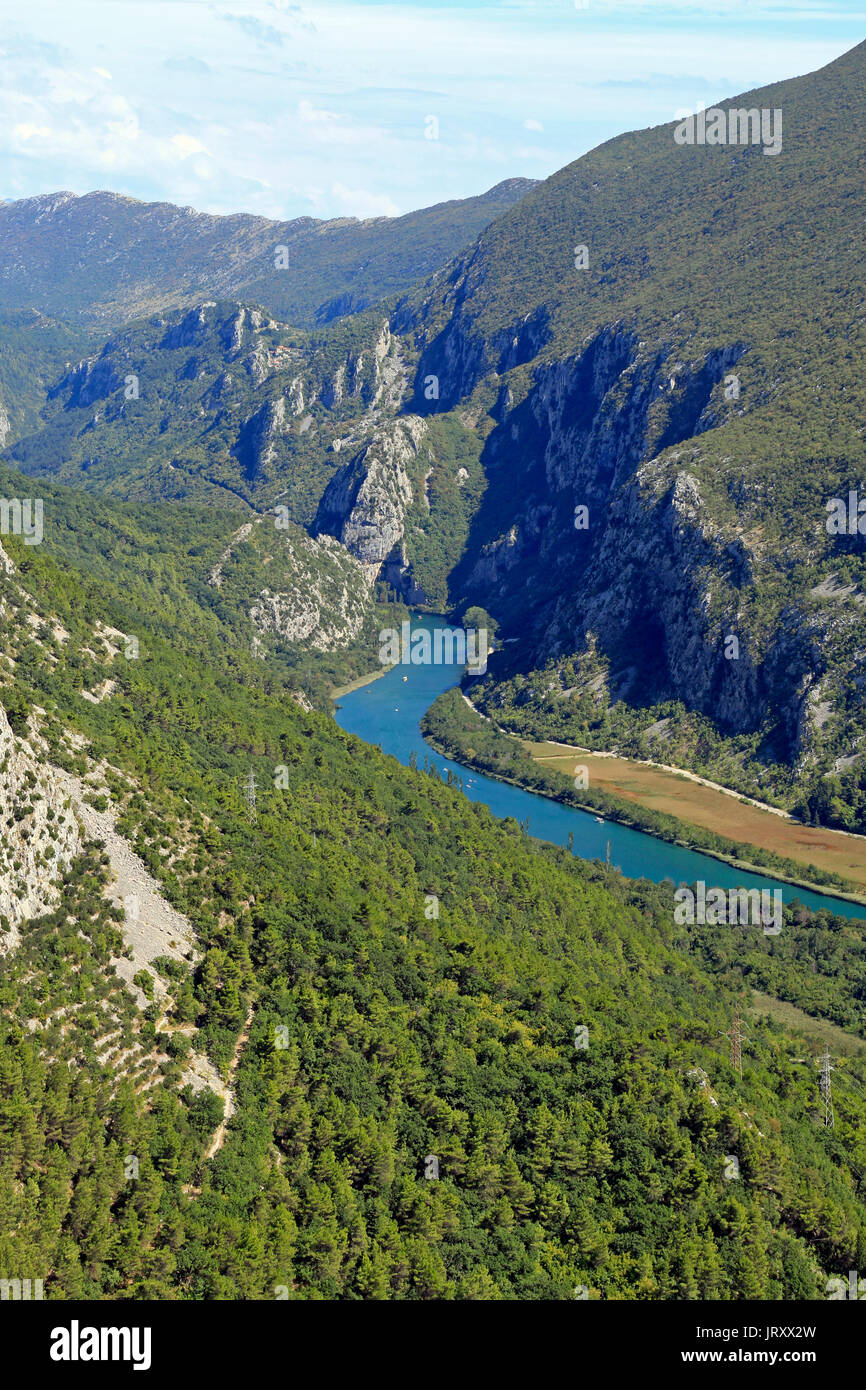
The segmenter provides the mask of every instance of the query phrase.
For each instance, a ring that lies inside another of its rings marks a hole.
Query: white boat
[[[596,816],[595,818],[596,822],[603,825],[605,823],[603,819],[603,818]]]

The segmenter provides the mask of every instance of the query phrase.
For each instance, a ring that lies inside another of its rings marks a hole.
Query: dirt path
[[[647,759],[626,758],[613,752],[598,751],[552,740],[538,741],[523,739],[504,730],[491,720],[492,727],[518,742],[540,765],[572,774],[571,760],[588,767],[594,785],[635,804],[676,817],[686,825],[696,825],[743,844],[753,845],[792,860],[807,871],[810,865],[836,873],[856,886],[866,885],[866,836],[834,828],[809,826],[785,810],[681,768]],[[470,700],[464,695],[467,704],[474,709]]]
[[[210,1161],[225,1143],[228,1122],[235,1110],[234,1099],[232,1085],[239,1061],[241,1052],[248,1038],[254,1010],[251,1005],[244,1026],[238,1038],[230,1065],[228,1079],[225,1085],[225,1111],[223,1119],[217,1128],[204,1156],[204,1161]]]
[[[548,746],[562,749],[569,753],[581,754],[599,758],[611,758],[624,763],[653,768],[676,775],[747,804],[790,821],[795,819],[789,812],[712,781],[685,769],[648,760],[627,758],[617,753],[587,749],[550,740],[546,740],[541,743],[530,740],[520,740],[537,762],[556,761],[556,755],[547,756],[532,752],[533,749]]]

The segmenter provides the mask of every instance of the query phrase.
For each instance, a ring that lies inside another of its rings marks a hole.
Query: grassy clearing
[[[753,1002],[750,1012],[756,1017],[768,1016],[788,1032],[801,1032],[813,1042],[822,1046],[826,1045],[835,1053],[845,1055],[866,1055],[866,1042],[845,1031],[829,1021],[813,1017],[795,1005],[753,989]]]

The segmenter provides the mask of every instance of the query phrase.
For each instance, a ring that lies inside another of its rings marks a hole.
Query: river
[[[613,822],[598,823],[594,815],[488,777],[439,755],[425,742],[420,730],[420,720],[439,693],[458,683],[463,670],[457,665],[397,665],[380,678],[340,698],[335,716],[340,727],[391,754],[406,766],[414,752],[421,767],[428,756],[442,773],[449,770],[463,778],[464,794],[472,800],[485,803],[496,816],[529,822],[529,834],[564,847],[570,832],[574,835],[574,853],[581,858],[605,860],[609,841],[611,863],[629,877],[690,884],[702,879],[708,886],[781,889],[786,902],[796,898],[813,909],[826,909],[845,917],[866,918],[865,906],[744,872],[707,855],[683,848]],[[412,618],[412,629],[442,627],[442,620],[427,616]]]

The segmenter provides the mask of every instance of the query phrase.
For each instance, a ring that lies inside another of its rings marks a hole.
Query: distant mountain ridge
[[[0,311],[35,308],[70,322],[110,330],[129,320],[210,297],[240,298],[263,303],[297,326],[313,326],[405,291],[471,242],[482,228],[531,189],[535,180],[507,179],[479,196],[442,203],[398,217],[272,220],[248,214],[212,215],[166,203],[147,203],[102,190],[79,196],[67,191],[37,196],[0,206]]]

